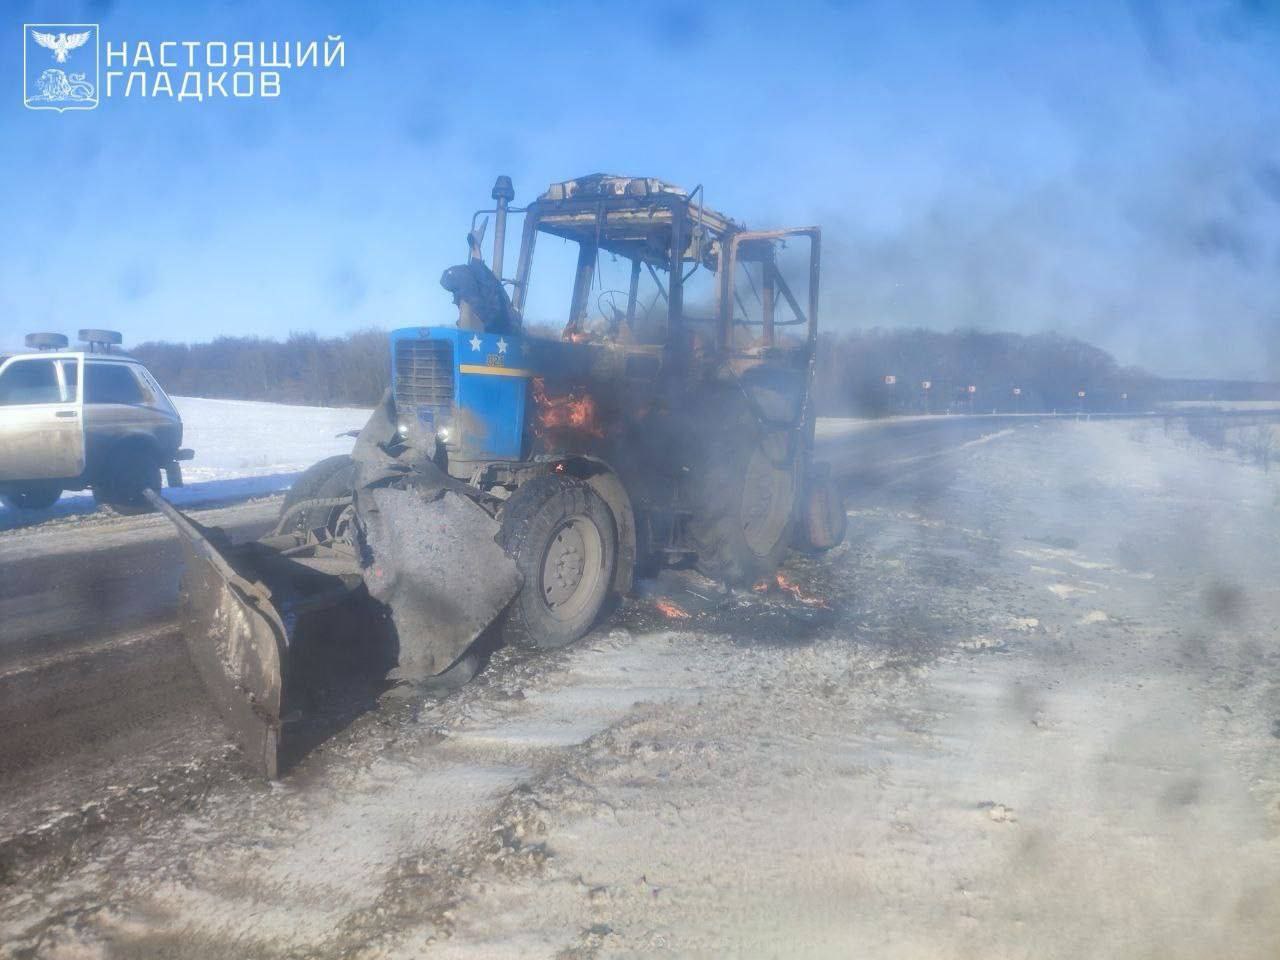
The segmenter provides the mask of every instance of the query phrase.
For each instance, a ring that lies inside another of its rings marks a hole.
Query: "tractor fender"
[[[618,540],[618,549],[611,591],[620,598],[633,592],[637,559],[637,540],[635,516],[630,496],[618,475],[606,461],[593,456],[577,455],[563,460],[567,473],[585,481],[604,500],[614,518]]]

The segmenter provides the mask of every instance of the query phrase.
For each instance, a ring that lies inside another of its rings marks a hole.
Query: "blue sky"
[[[755,226],[818,222],[826,227],[824,325],[830,328],[912,325],[1061,332],[1084,337],[1158,373],[1280,378],[1280,14],[1263,2],[961,3],[670,4],[152,3],[6,3],[10,42],[0,44],[0,72],[12,85],[0,114],[0,348],[15,346],[29,329],[121,328],[129,339],[205,340],[221,334],[283,335],[448,321],[452,309],[437,280],[444,267],[463,258],[465,227],[499,172],[512,175],[520,203],[556,180],[603,169],[704,185],[709,203]],[[23,22],[100,22],[103,40],[345,40],[345,69],[288,71],[280,99],[181,103],[114,97],[92,112],[60,114],[24,110],[20,95]]]

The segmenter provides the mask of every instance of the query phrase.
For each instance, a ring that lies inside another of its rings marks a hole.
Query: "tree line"
[[[387,333],[379,330],[364,330],[341,337],[324,338],[311,333],[292,333],[285,341],[255,337],[220,337],[207,343],[144,342],[129,351],[144,362],[169,393],[180,396],[263,401],[320,406],[373,406],[382,395],[390,380],[390,351]]]
[[[1140,369],[1122,367],[1108,352],[1081,340],[1050,333],[1028,335],[970,330],[874,329],[821,335],[815,381],[815,399],[819,411],[827,415],[871,416],[903,413],[1097,411],[1148,408],[1160,392],[1158,379]]]
[[[816,367],[815,402],[822,415],[876,416],[896,413],[1146,409],[1155,399],[1168,399],[1165,383],[1137,369],[1121,367],[1108,352],[1079,340],[1054,334],[1027,335],[963,330],[944,332],[921,329],[869,329],[821,336]],[[338,338],[298,332],[281,341],[256,337],[222,337],[199,345],[147,341],[130,352],[145,362],[168,391],[176,395],[334,406],[372,406],[390,383],[390,351],[386,332],[366,329]]]

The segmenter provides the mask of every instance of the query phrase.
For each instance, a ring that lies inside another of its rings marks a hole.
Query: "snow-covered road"
[[[1276,645],[1280,479],[1163,423],[1029,423],[849,489],[849,541],[820,560],[792,557],[785,575],[828,607],[779,609],[779,593],[718,598],[707,584],[653,587],[695,611],[689,619],[662,620],[647,587],[579,643],[549,654],[501,648],[472,684],[440,700],[383,702],[316,746],[279,785],[247,780],[204,715],[173,639],[179,628],[125,589],[128,579],[159,590],[165,561],[143,545],[114,553],[109,582],[86,560],[86,604],[119,597],[118,624],[90,650],[38,647],[47,658],[0,689],[13,757],[58,733],[86,738],[77,760],[0,772],[7,800],[0,836],[0,956],[447,958],[651,956],[1266,958],[1280,957],[1280,759],[1280,659]],[[1,575],[16,593],[5,627],[26,616],[46,635],[57,608],[41,609],[39,589],[70,566],[53,556],[37,566],[13,549]],[[41,697],[54,701],[52,733],[18,708]],[[51,695],[57,678],[97,697]],[[145,516],[99,531],[115,542]],[[100,733],[139,705],[132,726]]]

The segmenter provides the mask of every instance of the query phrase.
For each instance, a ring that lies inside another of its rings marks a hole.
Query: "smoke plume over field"
[[[461,236],[498,172],[512,175],[521,204],[555,181],[597,170],[655,176],[704,191],[708,203],[757,227],[819,221],[826,229],[824,324],[836,331],[898,326],[1059,333],[1098,344],[1118,361],[1164,375],[1280,379],[1280,306],[1273,281],[1280,258],[1280,43],[1273,5],[1230,0],[1022,5],[975,0],[970,3],[795,5],[784,16],[716,3],[655,18],[651,29],[618,32],[615,19],[585,4],[553,19],[532,8],[375,11],[281,3],[267,21],[234,7],[198,13],[139,4],[85,5],[76,14],[115,38],[345,36],[347,59],[342,71],[294,74],[280,101],[192,105],[133,100],[105,103],[98,123],[52,123],[31,111],[5,111],[0,127],[9,150],[0,159],[13,229],[0,239],[0,348],[15,346],[27,329],[73,329],[78,316],[124,330],[129,343],[314,331],[324,338],[354,329],[413,325],[449,314],[435,278],[461,254]],[[54,216],[43,192],[27,189],[33,169],[60,188]],[[655,74],[681,78],[668,99],[654,85]],[[13,44],[0,51],[0,65],[17,75]]]

